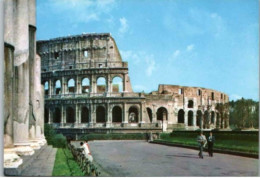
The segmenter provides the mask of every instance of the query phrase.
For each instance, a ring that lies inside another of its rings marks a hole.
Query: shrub
[[[66,137],[65,137],[61,134],[55,134],[53,138],[53,145],[52,143],[53,147],[60,148],[65,148],[66,146],[67,140],[66,142]]]
[[[60,148],[65,148],[66,146],[67,140],[66,142],[66,137],[65,137],[61,134],[57,134],[52,126],[48,124],[45,124],[44,129],[45,138],[46,138],[48,145],[53,145],[53,147]]]
[[[112,133],[108,134],[89,134],[83,135],[79,137],[79,140],[143,140],[147,139],[147,134],[145,133],[132,133],[128,134],[120,133],[121,134],[117,133]]]

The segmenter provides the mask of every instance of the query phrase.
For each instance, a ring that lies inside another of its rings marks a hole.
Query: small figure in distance
[[[92,157],[88,143],[88,142],[86,139],[84,142],[84,147],[86,156],[91,163],[93,161],[93,157]]]
[[[208,138],[208,152],[210,157],[213,157],[213,148],[215,140],[215,136],[214,138],[213,134],[211,130],[209,137]]]
[[[204,148],[207,142],[205,135],[204,136],[202,131],[201,130],[199,137],[198,135],[197,140],[199,147],[199,154],[198,154],[200,158],[204,159],[203,158],[203,146]]]

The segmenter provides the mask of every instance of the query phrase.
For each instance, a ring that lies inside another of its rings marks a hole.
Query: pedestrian
[[[197,140],[199,147],[199,154],[198,154],[200,158],[204,159],[203,158],[203,146],[204,148],[207,142],[205,135],[204,136],[202,131],[201,130],[199,137],[198,135]]]
[[[85,139],[84,144],[85,154],[89,161],[92,162],[93,161],[93,157],[92,157],[88,143],[87,139],[86,141]]]
[[[210,157],[213,157],[213,148],[215,140],[215,137],[214,137],[212,132],[210,132],[210,134],[208,138],[208,152]]]

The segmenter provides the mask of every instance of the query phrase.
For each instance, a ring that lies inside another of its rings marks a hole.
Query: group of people
[[[80,142],[80,148],[82,149],[83,153],[87,159],[91,162],[93,161],[93,158],[90,151],[89,146],[87,141],[84,141],[84,143],[82,142]]]
[[[215,140],[215,137],[214,137],[212,132],[210,132],[210,134],[207,140],[206,136],[202,133],[204,132],[200,132],[200,134],[197,138],[197,141],[199,145],[199,157],[203,159],[203,148],[206,147],[207,143],[208,145],[208,153],[210,157],[213,157],[213,148]]]

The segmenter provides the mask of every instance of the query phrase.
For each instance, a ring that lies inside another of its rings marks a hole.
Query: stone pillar
[[[196,127],[197,119],[196,115],[197,117],[197,112],[194,111],[193,114],[193,126]]]
[[[96,89],[97,89],[96,82],[96,76],[95,75],[91,75],[90,80],[91,78],[90,83],[91,86],[90,87],[90,92],[92,93],[96,93],[97,92]]]
[[[111,127],[112,118],[112,114],[111,110],[110,105],[109,103],[106,103],[106,127],[109,127],[107,128]]]
[[[78,104],[76,104],[75,113],[75,126],[77,127],[78,126],[79,112],[79,108]]]
[[[123,92],[126,92],[126,76],[127,75],[123,74]]]
[[[61,84],[61,88],[63,96],[65,93],[66,95],[66,90],[67,86],[66,88],[67,84],[66,86],[66,81],[65,77],[62,77]]]
[[[128,113],[126,105],[126,103],[123,103],[123,123],[126,124],[128,123]]]
[[[90,126],[93,126],[96,122],[96,105],[92,104],[91,107],[91,117]]]
[[[61,105],[61,127],[65,126],[64,125],[64,107],[65,106]]]
[[[184,118],[184,122],[185,126],[188,126],[188,111],[185,111]]]
[[[78,122],[80,125],[82,121],[81,121],[82,107],[83,106],[79,106],[79,111]]]
[[[78,84],[78,91],[77,89],[79,95],[80,94],[82,93],[82,79],[81,78],[77,76]]]
[[[112,93],[112,89],[113,90],[111,76],[109,75],[107,75],[107,80],[106,81],[107,85],[105,86],[107,86],[106,91],[108,93]]]
[[[163,118],[162,122],[163,120],[162,127],[163,132],[166,132],[167,130],[167,113],[165,110],[163,113]]]
[[[152,123],[156,123],[157,119],[156,121],[156,107],[157,106],[153,105],[152,112]]]
[[[65,125],[67,122],[67,115],[66,106],[63,105],[63,109],[64,117],[63,115],[64,119],[63,121]]]
[[[49,92],[50,98],[53,93],[53,84],[51,79],[49,79]]]

